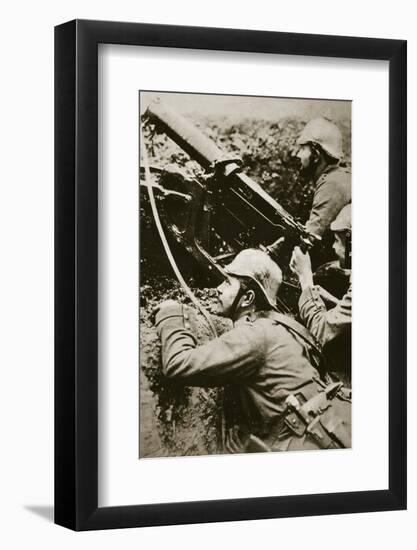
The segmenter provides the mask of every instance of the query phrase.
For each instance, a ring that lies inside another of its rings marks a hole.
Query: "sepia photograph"
[[[353,384],[351,366],[352,281],[351,100],[263,97],[152,91],[139,92],[139,329],[139,459],[188,456],[342,449],[352,447],[352,414]]]

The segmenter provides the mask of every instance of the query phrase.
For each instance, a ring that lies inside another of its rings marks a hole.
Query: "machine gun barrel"
[[[217,160],[224,156],[222,152],[211,139],[206,136],[183,116],[169,108],[169,107],[159,100],[154,100],[148,107],[144,115],[147,120],[156,124],[161,132],[162,131],[183,149],[191,158],[195,160],[206,170],[215,164]]]

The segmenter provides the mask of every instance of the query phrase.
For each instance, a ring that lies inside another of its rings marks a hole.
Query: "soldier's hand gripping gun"
[[[199,263],[213,275],[223,277],[221,266],[232,259],[242,249],[251,247],[260,248],[271,254],[278,263],[282,262],[283,251],[297,245],[308,251],[318,239],[312,235],[252,179],[243,173],[240,159],[223,153],[215,143],[183,117],[158,100],[150,104],[142,118],[144,124],[152,124],[159,133],[164,133],[204,169],[205,177],[192,179],[177,173],[159,168],[153,168],[153,190],[162,207],[161,216],[168,231]]]

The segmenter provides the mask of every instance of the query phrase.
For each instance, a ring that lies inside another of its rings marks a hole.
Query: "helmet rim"
[[[297,145],[315,144],[321,147],[325,153],[334,159],[339,161],[343,158],[342,135],[337,125],[323,117],[319,117],[311,120],[305,125],[297,141]]]
[[[223,268],[226,274],[232,276],[239,278],[246,278],[253,282],[261,292],[267,303],[275,310],[277,310],[276,296],[282,281],[282,274],[280,268],[265,252],[258,249],[247,249],[238,253],[231,263]],[[258,267],[258,271],[250,267],[251,262],[257,262]],[[258,279],[265,279],[266,286]]]

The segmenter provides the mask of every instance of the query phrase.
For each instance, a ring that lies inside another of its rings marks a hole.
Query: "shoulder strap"
[[[323,353],[322,346],[312,334],[302,325],[294,319],[285,315],[278,313],[274,313],[273,318],[277,323],[282,325],[294,332],[300,337],[308,344],[322,357]]]

